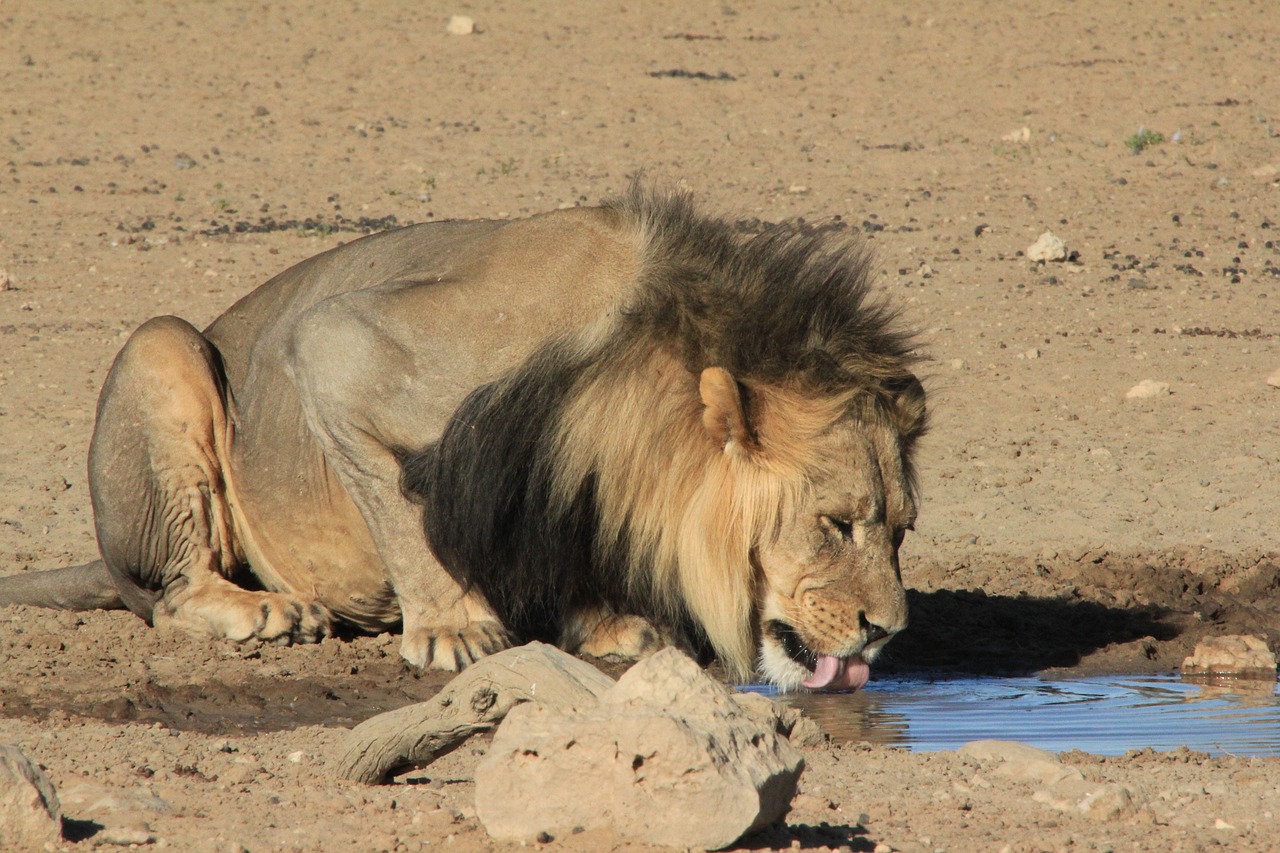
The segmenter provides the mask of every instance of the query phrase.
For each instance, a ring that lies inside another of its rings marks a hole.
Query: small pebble
[[[1125,399],[1151,399],[1169,395],[1170,391],[1169,383],[1146,379],[1129,389],[1125,395]]]
[[[475,26],[474,21],[470,16],[460,15],[451,16],[446,26],[446,32],[451,35],[469,35],[475,33]]]
[[[1026,251],[1026,257],[1033,262],[1063,261],[1067,259],[1068,253],[1064,242],[1051,232],[1045,231]]]

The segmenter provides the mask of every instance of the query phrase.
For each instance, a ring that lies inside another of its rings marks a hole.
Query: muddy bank
[[[907,566],[912,626],[890,644],[875,672],[899,676],[1139,673],[1172,672],[1206,635],[1257,634],[1280,646],[1280,560],[1262,554],[1230,556],[1199,550],[1147,556],[1095,553],[1030,560],[1013,558]],[[432,697],[447,680],[445,674],[412,670],[398,657],[396,636],[333,638],[313,647],[244,647],[181,636],[160,636],[127,612],[64,613],[28,608],[0,610],[0,665],[9,676],[0,685],[0,715],[41,719],[54,715],[121,723],[160,724],[177,730],[229,734],[320,725],[348,727],[376,713]],[[622,667],[603,665],[615,678]]]

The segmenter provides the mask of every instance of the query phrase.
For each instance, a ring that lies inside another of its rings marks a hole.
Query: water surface
[[[879,678],[855,694],[786,694],[776,697],[800,707],[835,739],[902,746],[914,751],[952,750],[974,739],[1016,740],[1056,752],[1073,749],[1109,756],[1147,747],[1162,751],[1182,746],[1216,755],[1280,756],[1280,693],[1275,682],[1240,679],[1212,684],[1182,681],[1175,676],[1141,675],[1063,679],[971,677],[932,680],[903,677]]]

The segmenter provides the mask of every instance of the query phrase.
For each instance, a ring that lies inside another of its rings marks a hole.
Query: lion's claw
[[[435,669],[458,673],[481,658],[510,647],[512,643],[506,629],[496,621],[486,620],[471,623],[462,628],[446,627],[423,627],[405,630],[401,643],[401,656],[412,665],[424,669]]]

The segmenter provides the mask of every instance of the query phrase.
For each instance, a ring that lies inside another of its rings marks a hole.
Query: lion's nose
[[[870,622],[864,612],[859,612],[859,619],[860,625],[866,637],[865,644],[869,645],[890,635],[889,631],[880,625]]]

